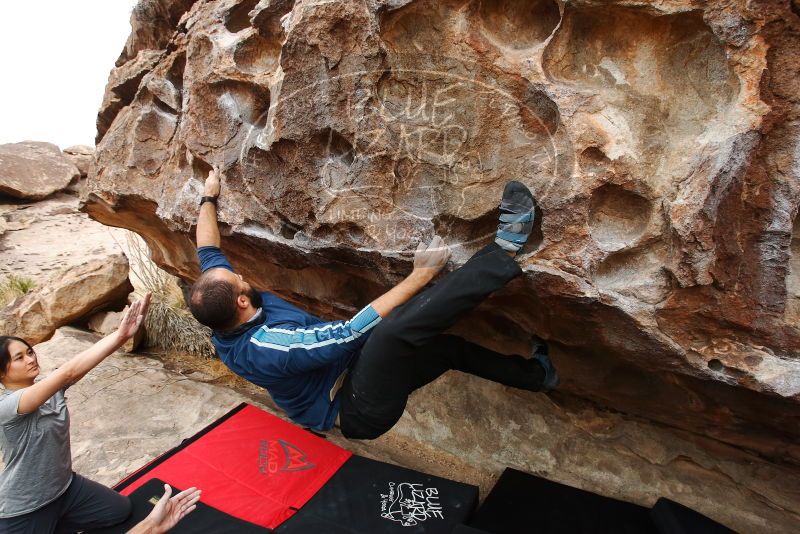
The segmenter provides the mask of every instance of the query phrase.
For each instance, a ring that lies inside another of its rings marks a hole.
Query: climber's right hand
[[[415,252],[414,263],[414,271],[428,274],[431,280],[446,264],[451,254],[450,249],[441,237],[436,235],[427,246],[424,242],[420,242]]]

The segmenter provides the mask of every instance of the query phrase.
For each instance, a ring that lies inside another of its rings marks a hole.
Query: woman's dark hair
[[[24,339],[14,336],[0,336],[0,374],[5,374],[10,363],[11,356],[9,348],[12,341],[20,342],[27,346],[30,350],[34,348]]]

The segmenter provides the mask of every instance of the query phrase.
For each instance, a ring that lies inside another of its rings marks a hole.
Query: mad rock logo
[[[438,488],[425,488],[422,484],[389,482],[389,491],[381,496],[381,517],[400,523],[404,527],[414,526],[429,519],[443,519],[443,509],[440,503]]]
[[[316,466],[308,460],[306,454],[295,446],[283,440],[261,440],[259,452],[259,471],[263,474],[272,474],[280,472],[291,472],[307,470]]]

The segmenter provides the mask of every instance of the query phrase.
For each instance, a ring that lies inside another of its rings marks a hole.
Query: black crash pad
[[[687,507],[678,503],[665,498],[660,498],[649,513],[658,530],[659,534],[736,534],[734,531]]]
[[[353,455],[337,472],[297,513],[275,529],[275,534],[393,534],[450,534],[457,525],[466,521],[474,509],[478,498],[478,487],[441,478],[393,465]]]
[[[477,529],[477,528],[465,525],[457,525],[455,529],[452,532],[452,534],[491,534],[483,530]]]
[[[493,534],[659,534],[649,516],[649,509],[633,504],[595,494],[512,469],[506,469],[469,525]]]

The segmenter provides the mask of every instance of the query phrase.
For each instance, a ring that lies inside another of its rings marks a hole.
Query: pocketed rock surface
[[[96,165],[90,173],[84,208],[96,220],[142,233],[160,265],[190,281],[198,275],[192,233],[204,177],[214,164],[225,170],[220,207],[226,253],[246,278],[329,317],[345,317],[407,274],[416,243],[439,233],[454,247],[453,268],[492,237],[500,191],[508,178],[524,181],[538,198],[537,223],[529,251],[520,259],[526,274],[493,297],[458,328],[471,339],[507,352],[523,352],[531,332],[548,339],[563,378],[559,404],[586,403],[696,437],[702,449],[772,462],[791,480],[800,472],[800,48],[800,12],[794,3],[776,0],[713,2],[556,2],[552,0],[387,0],[322,2],[315,0],[143,0],[133,12],[131,35],[110,77],[98,119]],[[507,423],[534,401],[506,389],[493,389],[490,406],[473,402],[481,385],[468,380],[464,402],[446,411],[419,411],[435,394],[423,390],[409,406],[408,417],[430,425],[401,425],[393,434],[460,457],[481,446],[482,433],[452,437],[480,413],[493,413],[489,428],[505,429],[508,444],[474,459],[484,467],[505,464],[566,479],[576,473],[567,461],[528,455]],[[797,493],[777,509],[796,521],[800,506]],[[617,487],[609,474],[596,488],[611,495]],[[643,479],[634,499],[649,500],[649,484]],[[537,446],[531,433],[521,443]]]

